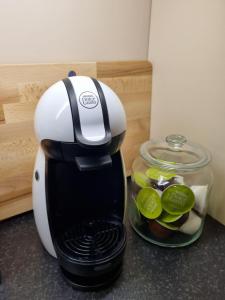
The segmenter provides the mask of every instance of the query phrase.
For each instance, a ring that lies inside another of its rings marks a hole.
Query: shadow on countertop
[[[143,240],[132,231],[131,227],[127,223],[128,241],[122,274],[112,287],[98,292],[83,292],[77,291],[68,286],[62,277],[56,260],[48,255],[41,245],[36,229],[32,212],[9,219],[0,223],[0,268],[2,275],[2,282],[0,286],[0,300],[6,300],[35,299],[39,300],[52,299],[56,300],[61,299],[137,299],[141,300],[150,299],[221,299],[225,299],[225,227],[221,225],[210,217],[206,218],[205,228],[201,238],[190,247],[178,249],[168,249],[149,244]]]

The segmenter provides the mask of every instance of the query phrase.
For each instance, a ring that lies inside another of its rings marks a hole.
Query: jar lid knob
[[[168,144],[170,146],[174,148],[179,148],[183,146],[187,141],[187,139],[182,135],[177,134],[173,134],[171,135],[170,135],[166,137],[166,141]]]

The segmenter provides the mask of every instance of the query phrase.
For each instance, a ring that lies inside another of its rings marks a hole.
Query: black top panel
[[[66,142],[62,142],[46,139],[41,141],[41,145],[46,157],[52,159],[60,161],[74,162],[76,157],[98,157],[106,155],[112,155],[118,151],[125,136],[125,131],[123,133],[117,136],[113,137],[110,144],[103,146],[93,146],[88,148],[78,143]]]

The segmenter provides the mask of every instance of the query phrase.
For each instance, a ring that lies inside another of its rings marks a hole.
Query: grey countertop
[[[127,223],[128,239],[123,271],[120,277],[110,288],[97,292],[85,292],[77,291],[68,286],[62,277],[56,260],[48,255],[41,246],[35,226],[32,212],[5,221],[0,224],[0,268],[2,275],[2,282],[0,286],[0,300],[23,299],[36,299],[40,300],[51,299],[137,299],[141,300],[150,299],[225,299],[225,228],[208,216],[202,238],[189,247],[180,249],[167,249],[152,245],[146,242],[134,233]]]

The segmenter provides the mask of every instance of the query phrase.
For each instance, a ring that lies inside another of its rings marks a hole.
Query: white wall
[[[210,149],[213,155],[213,167],[215,175],[215,182],[210,205],[210,213],[225,225],[225,0],[152,0],[150,35],[149,58],[153,64],[153,83],[151,129],[151,136],[165,136],[170,133],[182,133],[190,139],[203,144]]]
[[[104,60],[124,60],[147,59],[148,51],[148,44],[150,12],[150,0],[37,0],[0,0],[0,63],[24,63],[47,62],[69,62],[79,60],[85,61]]]

